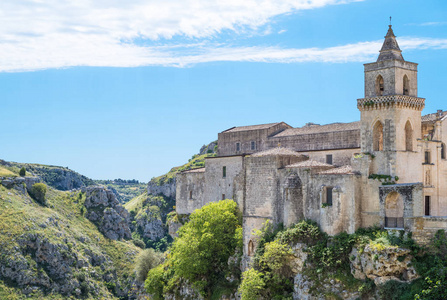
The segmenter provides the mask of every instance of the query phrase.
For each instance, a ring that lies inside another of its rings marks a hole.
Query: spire
[[[389,25],[389,28],[387,33],[385,37],[385,40],[382,47],[380,51],[380,54],[377,60],[377,62],[385,60],[389,60],[393,59],[400,60],[404,60],[400,49],[396,40],[396,37],[392,29],[392,25]]]

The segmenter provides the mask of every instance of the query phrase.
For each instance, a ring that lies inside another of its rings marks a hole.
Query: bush
[[[291,227],[282,232],[278,233],[278,238],[282,243],[287,244],[305,243],[310,245],[314,244],[325,237],[324,233],[321,232],[318,226],[315,222],[307,220],[303,220]]]
[[[142,249],[143,249],[147,246],[145,244],[142,240],[138,239],[134,239],[133,241],[134,245]]]
[[[154,268],[161,264],[163,260],[163,254],[159,252],[157,252],[153,249],[146,249],[140,253],[136,260],[136,264],[135,268],[136,274],[136,279],[140,282],[144,282],[146,279],[149,271]]]
[[[25,167],[22,167],[19,172],[19,175],[23,177],[26,176],[26,171]]]
[[[242,275],[242,282],[239,288],[239,291],[241,295],[241,300],[255,300],[265,298],[261,296],[265,286],[262,273],[251,268],[245,271]]]
[[[154,300],[164,299],[163,294],[166,283],[165,268],[163,264],[161,264],[154,268],[149,271],[147,275],[147,278],[145,282],[145,288],[150,295],[151,295]]]
[[[38,202],[43,205],[46,205],[46,201],[45,197],[47,190],[47,188],[45,184],[41,183],[37,183],[33,185],[29,193],[32,198]]]

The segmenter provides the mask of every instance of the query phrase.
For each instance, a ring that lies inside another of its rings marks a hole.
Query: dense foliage
[[[41,183],[35,183],[32,187],[29,193],[32,198],[38,202],[43,205],[46,205],[46,201],[45,196],[46,196],[47,188],[45,184]]]
[[[224,276],[230,272],[231,264],[228,264],[229,258],[237,252],[241,253],[242,238],[241,217],[237,204],[231,200],[223,200],[215,203],[210,203],[193,212],[190,217],[190,221],[180,228],[178,237],[174,241],[164,264],[150,270],[145,285],[149,293],[160,299],[167,294],[178,294],[180,285],[190,283],[194,289],[208,300],[214,292],[223,286],[229,284]]]
[[[19,172],[19,175],[23,177],[26,175],[26,171],[25,167],[22,167]]]
[[[135,273],[136,271],[136,278],[139,282],[143,282],[146,280],[148,272],[152,269],[161,264],[163,260],[163,254],[160,252],[154,251],[156,250],[149,248],[151,249],[146,249],[139,254],[136,260]]]

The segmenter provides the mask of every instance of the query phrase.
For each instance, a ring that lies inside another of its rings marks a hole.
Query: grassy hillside
[[[156,177],[152,178],[151,181],[152,182],[156,183],[158,185],[162,185],[168,183],[170,183],[175,176],[180,172],[193,169],[202,168],[205,166],[205,158],[208,157],[215,157],[217,153],[205,153],[207,154],[198,155],[200,154],[193,155],[191,159],[189,159],[187,163],[181,166],[175,167],[174,167],[167,173],[163,175]]]
[[[94,179],[95,183],[103,185],[116,192],[118,200],[122,203],[126,203],[132,199],[146,192],[146,188],[147,184],[143,182],[139,182],[138,180],[130,180],[116,179],[114,180],[95,180]]]
[[[47,207],[43,207],[32,199],[28,195],[13,188],[7,189],[0,185],[0,267],[10,270],[9,276],[0,273],[0,299],[23,299],[25,291],[35,299],[57,299],[74,297],[84,299],[96,299],[101,298],[116,299],[129,291],[133,280],[134,257],[142,250],[127,241],[116,241],[107,239],[98,231],[97,227],[83,216],[85,209],[83,203],[86,197],[81,193],[64,192],[49,188],[47,194]],[[71,283],[74,287],[63,292],[59,287]],[[21,285],[23,278],[27,278],[29,282],[26,286]]]

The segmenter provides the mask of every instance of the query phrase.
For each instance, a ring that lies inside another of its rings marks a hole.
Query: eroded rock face
[[[362,252],[359,248],[354,247],[350,255],[351,261],[351,272],[355,278],[363,280],[367,278],[374,280],[375,284],[378,285],[382,284],[389,280],[406,281],[411,281],[419,277],[415,269],[411,264],[412,257],[410,254],[410,250],[396,247],[386,247],[382,249],[377,248],[370,245],[366,245]]]
[[[28,177],[10,177],[6,178],[2,177],[0,179],[1,184],[7,188],[9,188],[7,189],[13,188],[19,191],[24,194],[30,191],[32,187],[35,183],[41,182],[41,179],[38,177],[30,177],[26,176]]]
[[[86,217],[91,221],[97,225],[99,230],[107,237],[114,240],[125,239],[131,239],[131,232],[129,226],[129,216],[127,211],[119,202],[116,198],[115,194],[110,190],[100,186],[93,186],[85,188],[86,195],[86,199],[84,204],[87,209]]]
[[[147,189],[148,194],[157,195],[161,194],[167,197],[174,198],[176,197],[176,178],[173,178],[169,180],[169,182],[159,185],[151,180],[148,184]]]

